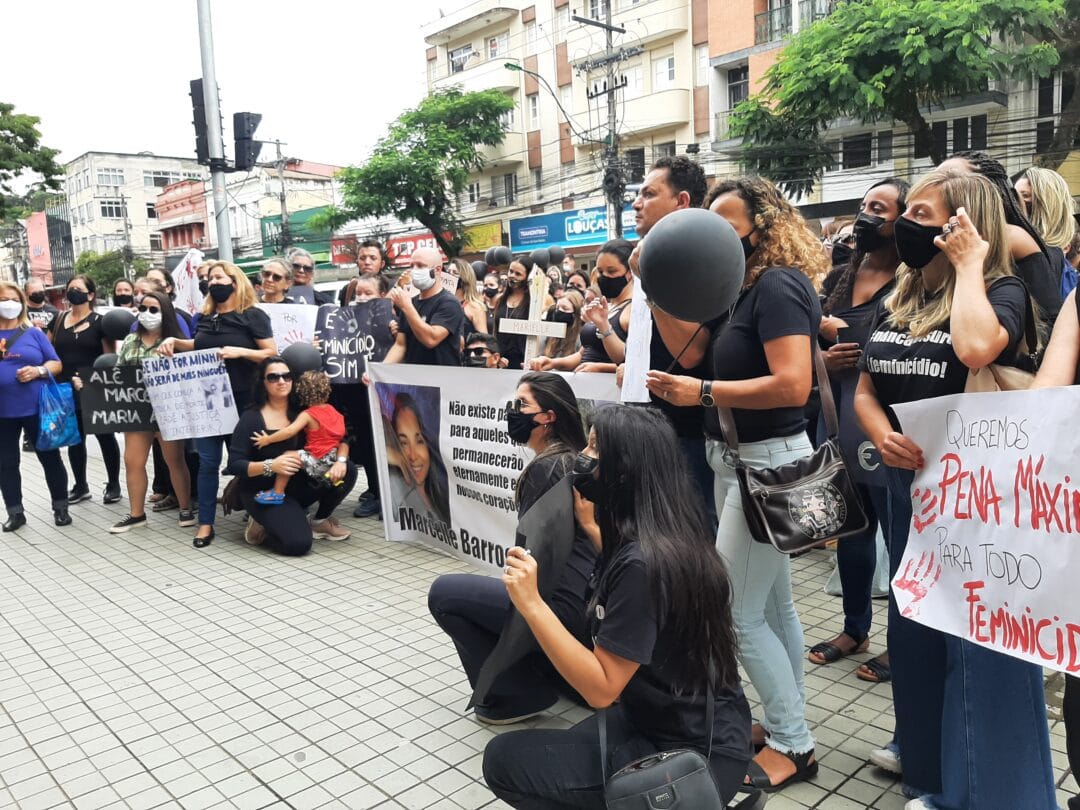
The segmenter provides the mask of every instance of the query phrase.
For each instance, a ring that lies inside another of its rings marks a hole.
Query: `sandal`
[[[767,793],[774,793],[789,785],[816,777],[818,770],[818,764],[814,756],[814,749],[801,754],[776,752],[790,760],[797,767],[795,772],[777,784],[772,783],[768,774],[755,759],[748,763],[746,780],[743,785]]]
[[[279,505],[283,504],[285,497],[284,493],[278,493],[271,490],[258,492],[254,497],[254,501],[263,505]]]
[[[863,663],[856,671],[856,676],[862,680],[873,683],[885,683],[891,681],[891,669],[888,663],[882,661],[882,656],[878,656]],[[869,674],[863,672],[864,668]]]
[[[843,658],[853,654],[866,652],[869,646],[869,640],[867,636],[856,643],[854,647],[846,651],[833,642],[822,642],[815,645],[809,650],[808,660],[817,665],[824,665],[831,664]],[[815,656],[822,660],[816,660]]]

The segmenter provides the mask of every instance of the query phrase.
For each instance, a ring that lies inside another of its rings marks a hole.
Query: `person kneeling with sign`
[[[654,409],[612,405],[598,410],[587,448],[575,461],[575,504],[578,520],[601,551],[586,615],[595,647],[590,649],[568,631],[537,590],[537,563],[523,548],[510,549],[503,580],[510,598],[556,670],[593,706],[602,709],[611,750],[602,741],[599,714],[567,730],[534,729],[503,734],[487,744],[483,762],[484,778],[496,796],[516,808],[553,807],[604,808],[605,776],[640,758],[686,748],[705,755],[719,798],[728,802],[738,791],[751,757],[749,707],[739,682],[731,607],[732,586],[697,494],[689,478],[671,422]]]

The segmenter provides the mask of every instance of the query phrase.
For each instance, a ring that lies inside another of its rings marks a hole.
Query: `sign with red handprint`
[[[904,434],[922,449],[926,465],[915,473],[910,492],[912,514],[905,550],[891,585],[902,616],[1011,656],[1069,673],[1080,673],[1080,605],[1074,597],[1076,574],[1080,565],[1080,435],[1073,424],[1080,407],[1080,387],[957,395],[894,406]]]

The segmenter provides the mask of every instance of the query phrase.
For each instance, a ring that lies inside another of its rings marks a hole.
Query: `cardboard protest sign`
[[[369,389],[385,531],[388,540],[422,543],[469,562],[492,574],[505,566],[505,551],[514,545],[517,527],[516,481],[533,455],[525,446],[512,443],[506,435],[506,404],[514,399],[521,371],[374,363],[367,370],[373,382]],[[619,394],[613,374],[565,374],[584,412],[590,412],[597,401],[618,402]]]
[[[258,307],[267,313],[271,322],[273,334],[279,354],[295,343],[311,343],[315,333],[316,319],[318,312],[317,308],[302,304],[267,304],[259,303]]]
[[[390,329],[390,321],[394,319],[392,305],[389,299],[374,299],[344,307],[325,305],[318,308],[315,333],[319,340],[324,360],[324,370],[334,384],[359,383],[368,363],[382,361],[395,341]]]
[[[77,371],[83,384],[79,397],[79,404],[85,433],[92,434],[157,431],[153,408],[143,381],[143,369],[138,366],[115,366],[107,369],[84,368]]]
[[[1080,447],[1080,436],[1074,424],[1080,401],[1080,388],[956,395],[894,406],[905,433],[923,449],[927,465],[915,475],[911,493],[914,513],[906,550],[892,585],[900,611],[909,618],[980,645],[1046,667],[1070,673],[1080,672],[1080,603],[1075,599],[1076,573],[1080,564],[1080,482],[1074,468]]]
[[[217,349],[176,354],[170,358],[143,360],[143,377],[162,437],[166,440],[219,436],[231,433],[238,420],[235,402],[226,368]]]

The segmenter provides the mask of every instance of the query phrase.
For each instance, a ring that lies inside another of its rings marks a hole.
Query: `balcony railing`
[[[813,23],[830,15],[836,8],[837,0],[802,0],[799,4],[799,11],[800,29],[807,27]]]
[[[790,5],[784,5],[755,15],[755,44],[761,44],[778,41],[790,36],[792,32],[792,10]]]
[[[731,118],[733,114],[733,110],[725,110],[715,114],[714,119],[714,126],[713,137],[714,141],[721,142],[733,139],[731,132]]]

